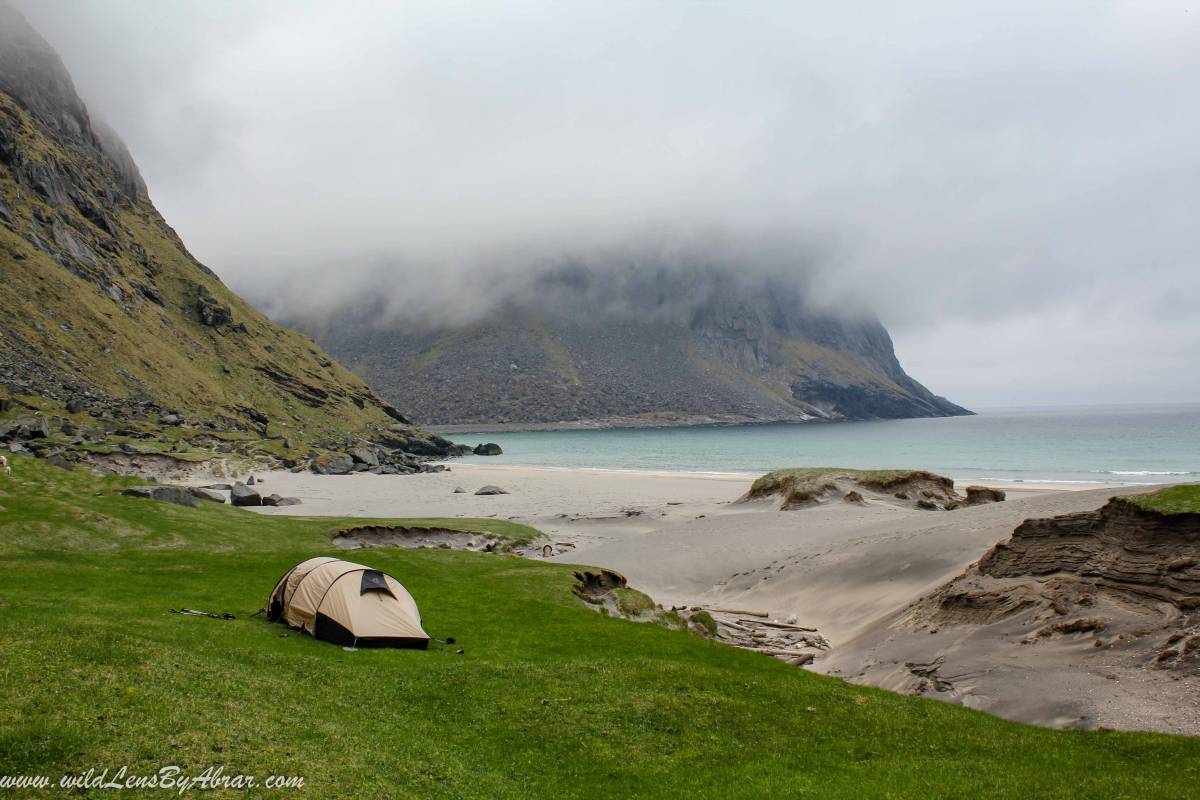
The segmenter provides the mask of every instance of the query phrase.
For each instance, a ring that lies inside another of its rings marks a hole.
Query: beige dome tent
[[[330,557],[317,557],[302,562],[291,569],[281,578],[271,593],[267,608],[267,620],[282,621],[292,627],[302,629],[316,638],[347,646],[370,647],[427,648],[430,636],[422,629],[419,611],[413,598],[405,588],[391,576],[366,566]]]

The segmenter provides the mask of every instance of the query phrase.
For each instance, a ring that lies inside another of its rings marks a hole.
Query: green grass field
[[[1131,733],[1051,731],[1014,724],[962,708],[856,687],[679,631],[602,616],[575,598],[571,568],[500,555],[438,550],[367,550],[349,556],[390,572],[412,591],[433,637],[457,637],[456,645],[422,651],[342,649],[252,617],[284,570],[308,556],[336,553],[327,537],[348,520],[269,517],[211,504],[192,510],[118,495],[128,481],[63,471],[18,457],[14,477],[0,480],[0,775],[72,773],[127,765],[135,775],[178,764],[189,775],[220,765],[230,774],[305,776],[305,789],[231,791],[217,796],[305,796],[323,798],[475,797],[662,797],[1161,798],[1195,796],[1200,782],[1200,740]],[[182,616],[167,610],[184,606],[237,614],[235,622]],[[58,791],[0,792],[4,796],[61,796]],[[479,529],[480,521],[441,521],[437,524]],[[529,529],[500,527],[495,531],[522,537]]]

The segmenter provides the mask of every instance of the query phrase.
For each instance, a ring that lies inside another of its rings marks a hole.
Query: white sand
[[[846,638],[918,593],[956,574],[1025,518],[1095,508],[1117,491],[1080,484],[1014,484],[1005,486],[1008,502],[947,512],[918,511],[885,504],[852,505],[840,503],[799,511],[777,512],[767,503],[735,504],[757,475],[548,468],[454,462],[450,472],[401,477],[364,474],[333,476],[283,472],[267,473],[263,490],[302,498],[303,505],[261,511],[273,514],[385,517],[496,517],[526,523],[545,531],[556,542],[575,546],[555,559],[616,569],[662,604],[734,604],[804,620],[835,641]],[[499,485],[511,494],[479,497],[472,493],[485,484]]]
[[[450,472],[401,477],[364,474],[333,476],[280,472],[265,474],[264,491],[302,498],[302,506],[260,509],[267,514],[385,517],[495,517],[526,523],[545,531],[562,551],[554,560],[612,568],[664,605],[708,605],[757,610],[817,628],[834,645],[830,658],[818,660],[815,669],[836,668],[843,674],[854,674],[862,639],[911,602],[954,577],[996,543],[1007,538],[1021,520],[1099,508],[1110,496],[1150,490],[1146,487],[1063,484],[992,483],[1009,493],[1006,502],[949,511],[923,511],[878,499],[862,506],[833,501],[814,508],[783,512],[766,502],[735,504],[757,475],[544,468],[453,462]],[[1128,712],[1146,705],[1145,691],[1121,696],[1132,684],[1090,680],[1089,691],[1101,692],[1093,704],[1110,709],[1099,718],[1112,725],[1179,731],[1181,722],[1160,723]],[[1027,702],[1006,715],[1029,721],[1054,722],[1044,709],[1072,685],[1050,677],[1061,673],[1047,668],[1043,700],[1036,680],[1023,683],[1019,692]],[[485,483],[504,487],[508,495],[477,496],[472,493]],[[851,663],[838,655],[843,644]],[[1005,714],[999,701],[991,707]]]

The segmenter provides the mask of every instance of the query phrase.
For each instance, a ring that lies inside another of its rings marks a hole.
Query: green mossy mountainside
[[[539,798],[652,797],[1134,798],[1191,796],[1200,779],[1200,739],[1119,732],[1056,731],[1015,724],[973,710],[852,685],[678,630],[602,616],[575,597],[572,567],[536,560],[451,550],[370,549],[352,557],[395,575],[413,593],[430,635],[457,643],[424,651],[343,649],[253,617],[280,575],[306,557],[341,554],[330,546],[330,532],[362,520],[275,518],[216,504],[186,508],[118,494],[131,481],[54,468],[44,461],[16,457],[13,476],[0,478],[0,617],[0,775],[61,775],[126,765],[135,776],[176,764],[189,776],[220,766],[229,774],[304,776],[305,786],[289,795],[326,798],[401,797]],[[180,606],[237,615],[232,622],[172,614]],[[396,520],[395,524],[429,524],[478,530],[475,521]],[[53,795],[7,791],[13,797]]]
[[[276,325],[224,286],[214,273],[192,257],[152,204],[131,157],[115,135],[91,119],[59,57],[17,12],[0,2],[0,400],[9,412],[54,414],[83,430],[92,428],[111,445],[112,434],[154,439],[161,418],[182,419],[207,435],[233,434],[271,442],[258,449],[300,461],[311,448],[342,448],[359,437],[415,452],[444,451],[446,445],[418,430],[360,380],[320,350],[308,337]]]
[[[640,425],[835,420],[945,416],[971,413],[929,391],[906,374],[896,358],[889,334],[877,320],[808,309],[802,292],[788,279],[741,275],[729,268],[639,263],[619,267],[553,270],[512,291],[521,296],[477,321],[453,329],[406,321],[383,324],[368,298],[328,320],[294,320],[335,355],[423,424],[596,422],[617,425]]]

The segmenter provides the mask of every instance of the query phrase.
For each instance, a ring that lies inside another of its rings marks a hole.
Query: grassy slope
[[[308,337],[275,324],[223,285],[185,250],[144,193],[135,199],[109,208],[116,225],[116,252],[106,253],[76,228],[62,227],[102,256],[108,267],[95,266],[127,299],[118,303],[93,282],[77,276],[7,226],[0,223],[0,334],[15,334],[72,376],[120,398],[141,393],[198,421],[220,414],[239,418],[238,407],[252,406],[272,419],[271,433],[304,442],[347,432],[359,433],[395,423],[383,413],[373,391],[323,352]],[[21,152],[32,162],[66,165],[97,186],[110,185],[115,179],[111,165],[89,152],[64,144],[2,92],[0,104],[19,119],[17,138]],[[48,219],[61,215],[74,219],[84,232],[99,233],[74,207],[51,208],[31,189],[17,185],[12,170],[0,166],[0,193],[11,207],[17,231],[33,230],[35,210]],[[231,306],[234,320],[247,326],[246,334],[203,327],[195,310],[197,286],[202,284],[221,303]],[[255,369],[264,365],[285,370],[296,380],[328,392],[328,400],[316,409]],[[139,299],[136,284],[152,285],[162,296],[165,307]],[[144,248],[150,268],[138,257],[137,246]],[[52,240],[48,225],[40,226],[44,239]]]
[[[0,774],[76,771],[123,763],[140,772],[175,763],[192,773],[220,763],[233,773],[306,775],[312,797],[581,797],[585,796],[708,797],[1180,797],[1194,791],[1200,776],[1200,741],[1155,735],[1048,731],[1014,724],[961,708],[850,685],[662,627],[604,618],[573,597],[570,567],[500,556],[436,550],[363,552],[355,557],[396,574],[414,594],[432,636],[457,636],[457,647],[417,651],[346,651],[246,616],[260,607],[279,574],[304,557],[331,552],[326,536],[348,521],[266,517],[227,507],[182,508],[115,495],[123,481],[55,470],[38,461],[15,459],[15,478],[0,478],[0,667]],[[238,613],[234,622],[177,616],[166,609],[183,606]]]
[[[1172,487],[1148,494],[1127,496],[1122,498],[1146,510],[1167,514],[1192,513],[1200,513],[1200,485],[1185,485]]]

